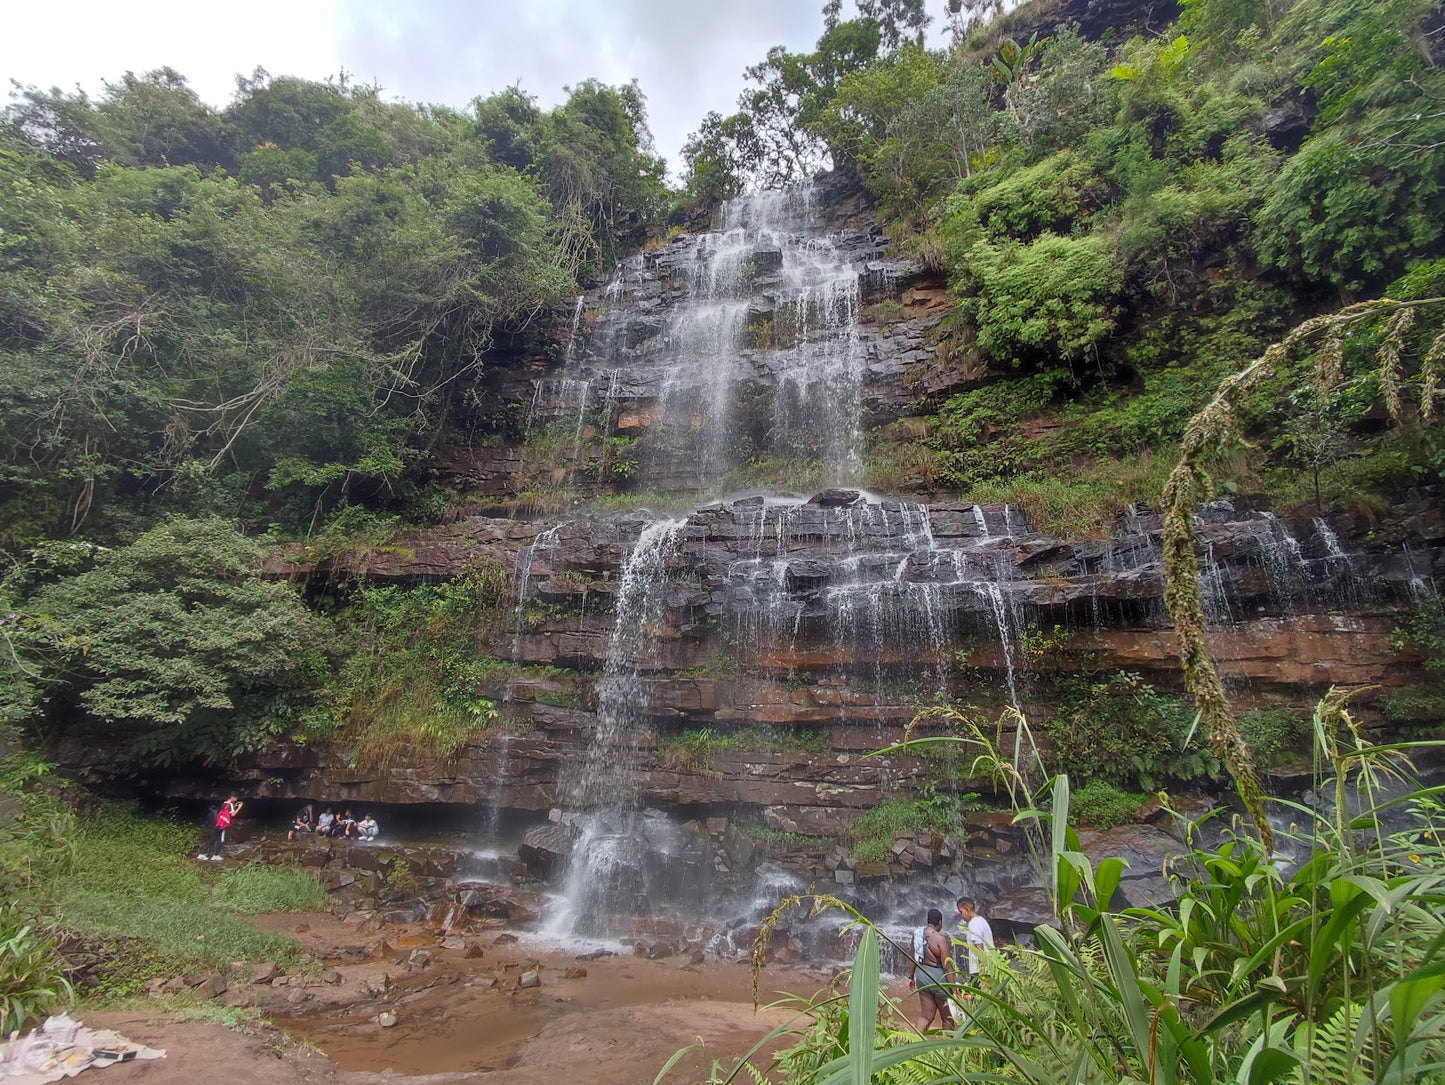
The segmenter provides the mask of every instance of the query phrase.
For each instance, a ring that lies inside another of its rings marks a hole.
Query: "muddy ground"
[[[176,1022],[163,1013],[85,1013],[86,1024],[115,1029],[133,1040],[168,1051],[165,1061],[109,1067],[96,1080],[112,1085],[132,1081],[155,1085],[253,1081],[259,1085],[480,1082],[489,1085],[538,1085],[572,1081],[612,1085],[649,1084],[675,1051],[697,1044],[670,1072],[667,1082],[704,1082],[714,1059],[733,1062],[773,1028],[796,1018],[793,1009],[754,1007],[749,966],[685,953],[663,959],[618,954],[579,962],[580,947],[560,947],[499,930],[455,936],[443,946],[440,934],[419,925],[371,931],[329,916],[260,916],[259,926],[293,934],[323,965],[289,976],[233,969],[217,1003],[254,1006],[270,1020],[238,1031],[200,1021]],[[829,971],[774,963],[763,971],[760,993],[764,1003],[775,1002],[781,993],[809,995],[829,983]]]

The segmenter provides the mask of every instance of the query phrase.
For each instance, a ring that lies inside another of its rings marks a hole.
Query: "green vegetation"
[[[468,741],[490,730],[500,721],[493,702],[481,695],[482,686],[501,671],[502,664],[480,650],[483,636],[500,621],[507,586],[499,570],[487,570],[454,580],[411,587],[358,583],[348,605],[337,617],[343,655],[340,667],[325,689],[324,702],[332,707],[326,715],[312,714],[309,734],[334,735],[351,745],[356,764],[382,765],[403,750],[428,752],[444,757],[452,756]]]
[[[1418,601],[1407,619],[1393,632],[1396,650],[1411,646],[1423,655],[1423,667],[1432,680],[1390,691],[1384,698],[1384,707],[1387,717],[1395,722],[1429,721],[1445,718],[1445,605],[1437,598],[1432,596]]]
[[[26,613],[13,619],[5,638],[28,662],[10,670],[4,702],[16,719],[75,695],[92,716],[133,728],[132,756],[152,763],[169,764],[197,758],[216,761],[269,743],[308,701],[318,658],[326,649],[325,630],[288,585],[260,577],[260,547],[220,519],[171,520],[115,550],[64,543],[33,549],[28,564],[15,566],[0,584],[0,599]]]
[[[784,848],[796,849],[817,854],[826,849],[831,842],[830,838],[810,835],[775,829],[763,824],[743,823],[738,826],[742,833],[752,839],[765,844],[774,844]]]
[[[1214,774],[1220,768],[1213,756],[1194,741],[1195,712],[1182,698],[1158,693],[1138,675],[1124,672],[1062,685],[1060,707],[1042,727],[1059,770],[1076,779],[1102,781],[1121,788],[1154,791],[1170,783],[1185,783]]]
[[[859,913],[832,897],[791,898],[765,922],[754,955],[755,967],[781,914],[796,906],[842,909],[863,931],[850,975],[803,1005],[804,1024],[780,1026],[768,1039],[791,1033],[796,1041],[769,1066],[718,1066],[711,1080],[797,1085],[871,1081],[893,1085],[919,1081],[1156,1082],[1160,1085],[1211,1085],[1216,1082],[1431,1082],[1445,1044],[1440,952],[1445,939],[1438,887],[1445,862],[1436,789],[1414,786],[1400,750],[1364,744],[1341,696],[1333,693],[1317,706],[1311,731],[1320,768],[1314,790],[1338,800],[1322,810],[1291,806],[1303,862],[1290,873],[1273,862],[1264,841],[1247,830],[1207,845],[1191,830],[1189,857],[1176,873],[1177,906],[1113,908],[1126,863],[1116,856],[1094,861],[1082,854],[1071,818],[1079,812],[1068,776],[1044,777],[1042,763],[1026,749],[1007,757],[979,737],[966,743],[1015,796],[1021,821],[1038,826],[1034,852],[1055,920],[1036,928],[1036,946],[985,954],[982,981],[962,1002],[968,1012],[956,1032],[923,1035],[893,1026],[899,1012],[880,986],[877,930]],[[1389,807],[1412,811],[1418,822],[1405,832],[1387,833],[1378,816]],[[1349,787],[1359,790],[1359,816],[1343,801]],[[1403,796],[1385,785],[1404,779]]]
[[[92,971],[97,984],[85,997],[111,998],[138,991],[152,976],[228,968],[233,961],[276,960],[295,966],[303,961],[295,940],[261,931],[241,916],[263,912],[316,910],[325,906],[327,895],[313,873],[296,869],[253,866],[223,872],[193,860],[198,829],[161,819],[138,817],[117,804],[101,804],[77,819],[65,799],[65,785],[34,755],[20,751],[0,763],[0,888],[8,900],[0,915],[0,997],[7,1028],[73,997],[56,946],[100,964]]]
[[[468,112],[383,101],[377,89],[342,80],[320,83],[256,72],[224,111],[212,110],[169,68],[112,83],[100,98],[20,87],[0,115],[0,546],[17,547],[84,530],[104,542],[133,538],[161,512],[239,515],[250,528],[277,522],[285,533],[312,534],[334,507],[347,503],[422,520],[438,505],[426,479],[436,433],[473,428],[471,382],[494,359],[496,345],[523,335],[535,312],[640,246],[667,208],[662,161],[652,153],[641,89],[577,82],[564,103],[546,112],[516,87],[478,100]]]
[[[1237,724],[1241,735],[1258,765],[1266,769],[1279,766],[1297,758],[1308,749],[1309,724],[1287,708],[1274,707],[1248,710],[1239,714]]]
[[[852,855],[856,862],[873,863],[885,861],[896,834],[933,831],[943,833],[950,827],[941,823],[937,811],[928,804],[917,801],[898,798],[889,798],[883,800],[860,816],[850,828],[853,844]]]
[[[1126,792],[1102,779],[1095,779],[1075,791],[1071,797],[1071,813],[1080,825],[1096,829],[1109,829],[1129,822],[1137,809],[1150,799],[1148,795]]]
[[[54,900],[56,921],[61,927],[101,941],[115,940],[127,948],[107,970],[105,994],[123,994],[135,989],[152,975],[204,967],[224,968],[234,960],[277,960],[294,963],[300,959],[300,949],[292,939],[262,932],[246,920],[226,914],[284,910],[313,910],[325,904],[325,894],[312,874],[261,867],[217,873],[201,867],[187,854],[195,847],[195,828],[134,817],[117,808],[105,808],[81,823],[75,839],[75,862]]]
[[[39,1021],[53,1007],[68,1002],[74,994],[64,975],[52,942],[35,931],[32,924],[23,920],[13,903],[0,906],[0,1030],[9,1035]]]
[[[707,772],[713,753],[722,751],[761,752],[792,750],[807,752],[822,752],[828,749],[828,736],[826,732],[765,727],[749,727],[720,732],[708,726],[659,737],[658,748],[666,761],[692,771]]]

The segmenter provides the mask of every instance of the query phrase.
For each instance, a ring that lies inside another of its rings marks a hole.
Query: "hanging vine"
[[[1196,558],[1195,509],[1212,495],[1208,469],[1219,452],[1241,436],[1236,414],[1254,387],[1277,372],[1296,347],[1323,335],[1325,342],[1316,357],[1315,383],[1323,395],[1342,378],[1343,366],[1343,332],[1348,326],[1367,319],[1387,317],[1376,357],[1382,394],[1391,419],[1398,419],[1402,406],[1404,338],[1420,309],[1445,303],[1445,297],[1403,301],[1386,298],[1365,302],[1305,321],[1240,371],[1225,379],[1210,402],[1191,419],[1182,438],[1179,459],[1164,488],[1162,525],[1166,607],[1177,632],[1183,678],[1207,728],[1213,752],[1227,765],[1239,794],[1267,849],[1272,850],[1272,833],[1264,815],[1262,788],[1249,750],[1240,733],[1218,671],[1210,655]],[[1435,337],[1421,365],[1421,418],[1434,418],[1440,359],[1445,350],[1444,330]]]

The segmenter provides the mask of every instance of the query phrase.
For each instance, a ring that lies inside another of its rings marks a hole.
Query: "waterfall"
[[[683,535],[686,519],[656,521],[644,528],[622,567],[613,628],[598,692],[596,723],[589,746],[580,761],[565,768],[557,784],[562,815],[576,829],[563,890],[563,903],[550,922],[553,933],[598,933],[612,915],[635,915],[647,910],[643,826],[638,814],[635,775],[640,730],[647,726],[647,701],[641,666],[656,629],[665,617],[669,561]]]
[[[648,421],[647,448],[651,469],[689,489],[709,490],[750,459],[809,465],[828,483],[857,483],[862,473],[861,393],[865,358],[859,335],[864,264],[850,252],[846,237],[819,224],[810,187],[797,190],[751,194],[723,205],[720,229],[677,239],[661,252],[623,261],[605,289],[598,318],[581,347],[569,347],[563,381],[586,386],[583,395],[567,394],[566,405],[577,407],[572,456],[579,459],[586,412],[601,389],[608,389],[608,406],[622,399],[654,404],[658,415]],[[565,405],[548,401],[534,408],[560,420]]]
[[[677,236],[627,260],[572,313],[572,336],[560,369],[532,387],[532,414],[548,426],[532,447],[555,454],[547,486],[596,481],[598,491],[722,496],[679,518],[623,528],[603,512],[573,511],[562,579],[543,589],[552,620],[534,638],[522,636],[533,580],[552,575],[564,523],[539,533],[518,556],[515,657],[593,674],[596,705],[592,732],[562,766],[555,796],[558,848],[534,869],[550,877],[570,835],[559,904],[547,923],[554,934],[623,933],[626,924],[683,902],[677,871],[700,851],[707,878],[754,908],[795,880],[733,858],[742,822],[805,835],[837,833],[868,800],[908,790],[887,758],[854,762],[859,747],[891,743],[922,704],[955,700],[997,710],[1047,692],[1029,673],[1044,630],[1095,628],[1154,636],[1164,624],[1159,514],[1133,506],[1107,538],[1053,539],[1036,532],[1019,504],[902,500],[861,491],[864,421],[888,424],[923,387],[910,378],[933,370],[925,291],[864,311],[887,272],[876,236],[828,225],[811,188],[746,196],[723,205],[716,230]],[[1350,559],[1324,520],[1285,520],[1220,500],[1198,510],[1199,566],[1206,614],[1211,623],[1279,626],[1307,606],[1354,589]],[[1145,658],[1132,646],[1082,636],[1062,672]],[[661,738],[709,751],[709,769],[665,755],[643,761],[640,744],[654,722]],[[1394,560],[1398,593],[1430,591],[1431,564],[1406,550]],[[553,744],[588,723],[582,702],[536,714]],[[643,770],[650,794],[673,794],[690,827],[642,808]],[[625,451],[631,475],[594,477],[598,448]],[[833,731],[829,756],[795,739],[823,728]],[[758,878],[756,898],[740,882],[744,871]],[[594,610],[611,598],[611,624]],[[505,790],[505,743],[496,794]]]
[[[517,586],[513,615],[515,630],[512,648],[512,659],[520,659],[522,652],[522,638],[526,629],[525,610],[529,597],[533,569],[538,553],[551,555],[558,545],[561,533],[571,521],[563,521],[537,534],[530,545],[518,554],[515,575]]]
[[[509,771],[511,734],[505,731],[498,737],[497,748],[497,767],[496,782],[489,807],[484,829],[488,842],[495,845],[499,834],[501,813],[505,805]]]

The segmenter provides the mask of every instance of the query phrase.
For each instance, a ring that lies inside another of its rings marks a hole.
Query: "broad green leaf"
[[[870,1085],[873,1073],[875,1033],[877,1026],[879,986],[879,954],[876,931],[870,926],[865,926],[856,953],[849,985],[849,1046],[848,1059],[851,1085]]]

